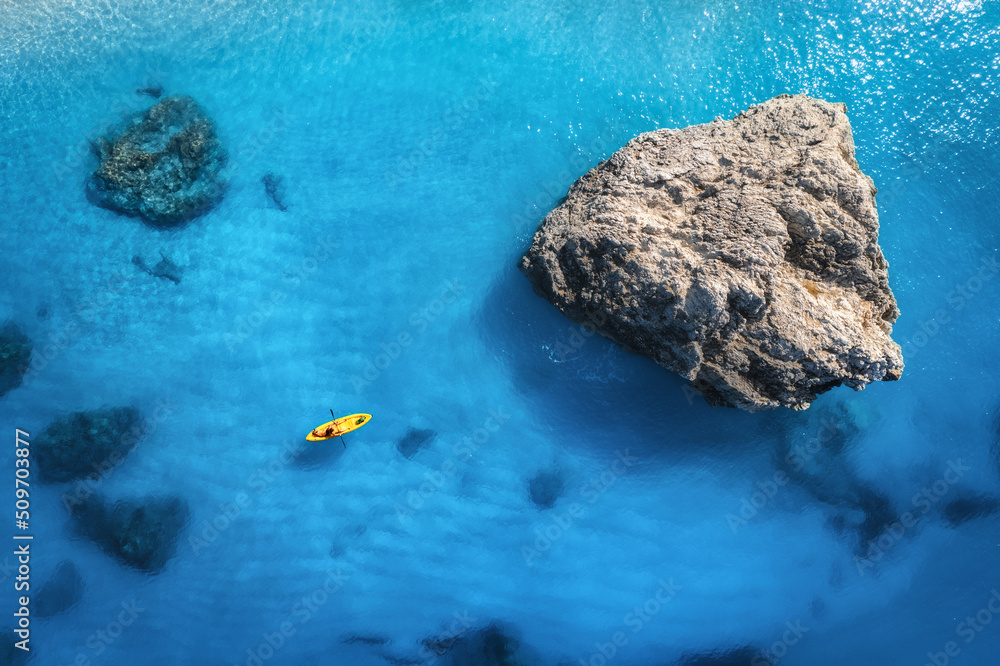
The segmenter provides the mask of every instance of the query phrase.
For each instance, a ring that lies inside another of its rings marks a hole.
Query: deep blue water
[[[404,0],[369,2],[15,0],[0,5],[0,320],[13,319],[52,358],[26,383],[0,400],[5,439],[18,427],[33,433],[73,410],[132,404],[155,420],[155,428],[101,484],[108,498],[175,493],[188,501],[193,516],[165,570],[151,576],[124,567],[72,532],[60,498],[69,485],[34,489],[32,581],[44,582],[66,558],[79,567],[87,585],[80,605],[33,625],[34,664],[247,664],[265,654],[267,664],[387,664],[386,656],[430,665],[420,640],[499,621],[521,641],[525,663],[600,665],[617,632],[628,639],[607,663],[671,664],[690,654],[750,647],[757,664],[997,664],[1000,622],[988,605],[1000,584],[1000,521],[995,514],[951,526],[941,508],[959,496],[1000,496],[997,417],[1000,308],[997,142],[1000,10],[996,2],[949,0],[918,2],[503,2]],[[893,330],[907,363],[902,382],[826,393],[808,412],[749,414],[713,408],[685,393],[681,379],[578,329],[535,295],[515,267],[537,224],[579,176],[640,132],[725,118],[779,93],[803,93],[847,104],[861,165],[880,189],[881,243],[902,314]],[[161,231],[89,204],[82,186],[92,164],[87,141],[152,100],[133,91],[152,82],[195,97],[215,119],[230,154],[230,190],[220,206],[179,230]],[[916,522],[882,539],[879,558],[857,558],[856,510],[815,489],[873,487]],[[787,446],[816,441],[831,418],[850,431],[838,456],[818,455],[813,483],[772,484]],[[283,449],[320,422],[329,408],[375,415],[342,449],[315,449],[286,464]],[[154,261],[162,250],[186,269],[181,284],[151,278],[130,263],[136,253]],[[270,170],[286,176],[290,209],[280,212],[266,198],[259,177]],[[551,509],[532,502],[528,483],[541,472],[557,480]],[[409,459],[396,446],[412,426],[437,434]],[[1,572],[5,615],[16,607],[12,574]],[[125,603],[141,609],[127,627],[114,626]],[[290,630],[277,650],[261,649],[286,621]],[[357,635],[386,637],[385,646],[348,641]],[[13,486],[13,441],[2,455]],[[308,601],[330,579],[338,589]]]

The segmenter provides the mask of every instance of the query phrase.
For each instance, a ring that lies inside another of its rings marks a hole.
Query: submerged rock
[[[967,522],[978,518],[987,517],[1000,511],[1000,497],[982,494],[969,494],[953,500],[944,505],[942,512],[944,517],[952,527],[957,527]]]
[[[285,203],[285,189],[283,177],[269,172],[263,176],[261,180],[265,188],[266,194],[281,211],[287,211],[287,206]]]
[[[756,663],[755,658],[762,664],[769,663],[759,649],[749,646],[743,646],[738,648],[713,650],[685,655],[677,666],[745,666],[749,664]]]
[[[488,626],[460,639],[449,655],[451,664],[455,666],[513,666],[524,663],[517,657],[521,646],[520,641],[504,629],[495,624]]]
[[[159,572],[175,552],[178,535],[188,521],[190,513],[187,502],[178,497],[148,497],[141,500],[123,500],[110,504],[98,495],[80,501],[70,508],[77,531],[96,542],[103,550],[127,565],[151,573]]]
[[[1000,475],[1000,408],[998,408],[996,416],[994,418],[992,438],[992,442],[990,447],[993,459],[998,475]]]
[[[33,599],[35,616],[42,618],[50,617],[69,609],[82,599],[84,587],[83,580],[78,568],[70,561],[66,560],[60,562],[53,576],[42,586]]]
[[[548,509],[553,507],[558,499],[562,496],[564,489],[564,483],[562,478],[557,472],[541,472],[529,481],[528,485],[529,495],[532,501],[541,509]]]
[[[372,646],[382,646],[391,644],[393,642],[387,637],[378,635],[356,634],[351,634],[341,638],[341,642],[347,644],[360,644]]]
[[[804,410],[820,394],[842,384],[858,390],[875,381],[899,379],[904,365],[900,348],[889,336],[899,312],[888,284],[887,264],[879,247],[875,186],[857,165],[846,107],[802,96],[782,95],[744,112],[732,120],[643,134],[576,181],[566,200],[547,216],[520,265],[537,293],[556,305],[566,316],[684,376],[713,405],[736,406],[751,412],[782,406]]]
[[[158,99],[163,94],[164,90],[160,84],[153,84],[143,88],[136,89],[136,93],[152,97]]]
[[[73,413],[50,424],[32,444],[33,455],[36,461],[39,481],[45,483],[66,482],[89,477],[95,478],[119,464],[144,434],[140,411],[131,407],[92,410]]]
[[[855,485],[856,506],[863,512],[863,520],[855,527],[859,540],[858,553],[867,553],[876,543],[878,539],[887,528],[898,520],[898,514],[895,510],[891,499],[887,494],[869,484],[859,481]]]
[[[397,447],[401,454],[408,458],[412,458],[421,448],[435,437],[435,431],[428,429],[419,429],[411,427],[403,437],[398,442]]]
[[[216,133],[214,124],[192,98],[185,96],[172,96],[162,100],[145,111],[137,113],[125,120],[124,125],[109,137],[101,137],[94,147],[99,159],[98,167],[87,182],[88,197],[96,204],[127,215],[138,216],[157,226],[174,226],[205,212],[221,198],[226,187],[220,173],[227,160],[227,154]]]
[[[26,651],[16,647],[15,643],[23,639],[16,635],[12,629],[6,628],[0,630],[0,665],[5,666],[20,666],[25,663],[35,654],[37,649],[35,644],[29,640],[30,651]]]
[[[150,267],[140,255],[133,256],[132,263],[145,272],[154,277],[166,279],[178,284],[180,283],[183,273],[183,268],[161,253],[161,259],[154,266]]]
[[[452,666],[522,666],[537,663],[535,655],[522,644],[509,628],[494,622],[485,627],[458,634],[447,634],[435,639],[425,639],[422,643],[425,650],[421,652],[421,657],[444,657],[443,663]]]
[[[0,396],[21,385],[23,377],[29,366],[32,348],[30,340],[15,323],[9,322],[0,327]]]

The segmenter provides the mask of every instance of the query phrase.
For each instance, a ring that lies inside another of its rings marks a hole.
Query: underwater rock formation
[[[994,418],[992,437],[990,448],[997,473],[1000,475],[1000,407],[997,408]]]
[[[784,94],[745,111],[732,120],[642,134],[578,180],[569,190],[567,200],[548,214],[520,265],[536,291],[572,319],[684,376],[712,405],[734,406],[753,412],[780,406],[804,410],[820,394],[842,384],[858,390],[875,381],[899,379],[904,366],[900,348],[889,336],[899,312],[888,284],[887,265],[879,246],[874,182],[859,170],[845,105]]]
[[[529,481],[528,485],[529,495],[531,499],[539,508],[544,509],[552,508],[563,493],[564,489],[564,483],[562,478],[557,472],[541,472]]]
[[[158,99],[163,94],[164,90],[162,86],[158,84],[152,84],[144,88],[140,88],[136,90],[136,93],[152,97]]]
[[[860,523],[854,526],[859,539],[858,553],[866,552],[876,541],[886,528],[898,520],[899,515],[894,508],[891,498],[887,494],[871,485],[858,480],[852,487],[855,506],[862,511],[863,517]]]
[[[131,407],[101,409],[74,413],[53,422],[35,440],[32,445],[39,481],[45,483],[66,482],[89,477],[97,477],[119,464],[144,434],[140,411]]]
[[[677,666],[745,666],[756,662],[755,656],[761,664],[770,662],[764,659],[760,650],[749,646],[744,646],[728,650],[714,650],[686,655],[682,659]]]
[[[71,561],[65,560],[60,562],[51,578],[42,586],[33,599],[35,616],[41,618],[50,617],[69,609],[82,599],[84,587],[83,580],[78,568]]]
[[[15,646],[15,643],[21,640],[11,629],[5,628],[0,631],[0,663],[4,666],[20,666],[26,663],[31,657],[35,655],[37,649],[34,644],[30,644],[31,650],[27,651],[21,649]]]
[[[178,535],[189,519],[190,513],[187,502],[178,497],[147,497],[140,500],[123,500],[110,504],[99,495],[79,500],[70,510],[78,533],[93,540],[106,552],[125,564],[140,570],[152,573],[160,571],[175,552]]]
[[[384,636],[377,635],[357,634],[351,634],[341,638],[341,642],[347,644],[360,644],[372,646],[382,646],[392,644],[392,640]]]
[[[285,203],[285,189],[283,177],[269,172],[262,177],[261,181],[265,188],[265,192],[275,205],[283,212],[287,210],[287,206]]]
[[[176,284],[180,284],[183,273],[183,269],[169,258],[161,253],[161,260],[151,267],[147,263],[139,254],[132,257],[132,263],[145,272],[154,277],[170,280]]]
[[[155,226],[175,226],[205,212],[221,199],[226,187],[220,173],[227,160],[227,153],[217,135],[214,124],[192,98],[185,96],[170,96],[144,111],[132,115],[108,137],[101,137],[94,146],[100,163],[87,182],[87,197],[98,205],[131,216],[139,216]]]
[[[0,329],[0,396],[21,385],[23,377],[29,366],[32,348],[30,339],[25,335],[17,325],[12,322],[7,322]]]
[[[1000,511],[1000,498],[984,494],[966,494],[949,502],[941,509],[944,517],[952,527],[957,527],[971,520],[992,515]]]
[[[404,436],[397,442],[397,447],[401,454],[408,458],[412,458],[421,448],[435,437],[435,431],[428,429],[424,429],[410,428]]]
[[[425,639],[422,643],[421,658],[435,660],[439,657],[444,657],[443,663],[452,666],[523,666],[538,661],[529,652],[519,639],[513,635],[511,630],[493,621],[487,627],[458,634],[447,634],[437,638]]]

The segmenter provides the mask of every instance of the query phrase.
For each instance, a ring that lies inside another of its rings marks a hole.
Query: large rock
[[[151,573],[159,572],[175,552],[178,535],[189,519],[190,511],[186,502],[178,497],[149,497],[138,500],[123,500],[110,504],[98,495],[81,500],[70,508],[77,532],[93,540],[106,552],[129,566]]]
[[[144,425],[139,411],[131,407],[122,407],[76,412],[52,422],[32,444],[32,453],[36,461],[39,481],[43,483],[66,482],[84,478],[97,478],[119,464],[144,434]]]
[[[899,347],[889,336],[899,312],[888,284],[887,264],[879,247],[874,182],[859,170],[845,105],[785,94],[743,112],[733,120],[642,134],[572,185],[566,200],[547,216],[520,265],[538,292],[574,321],[590,325],[604,335],[684,376],[710,403],[757,411],[774,407],[807,408],[817,395],[843,383],[857,390],[874,381],[899,379],[904,365]]]
[[[29,366],[32,348],[30,340],[20,329],[17,325],[11,322],[7,322],[0,329],[0,396],[21,385],[23,377]]]
[[[111,136],[99,138],[94,147],[100,163],[86,184],[88,196],[96,204],[127,215],[138,216],[157,226],[174,226],[205,212],[221,198],[226,188],[220,173],[227,160],[227,153],[217,135],[214,124],[192,98],[185,96],[173,96],[164,99],[145,111],[130,116]]]

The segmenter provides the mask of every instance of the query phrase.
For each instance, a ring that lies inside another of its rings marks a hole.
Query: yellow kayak
[[[371,418],[371,414],[355,414],[347,416],[340,417],[319,426],[310,432],[306,438],[309,441],[321,441],[338,437],[357,429],[366,424]]]

